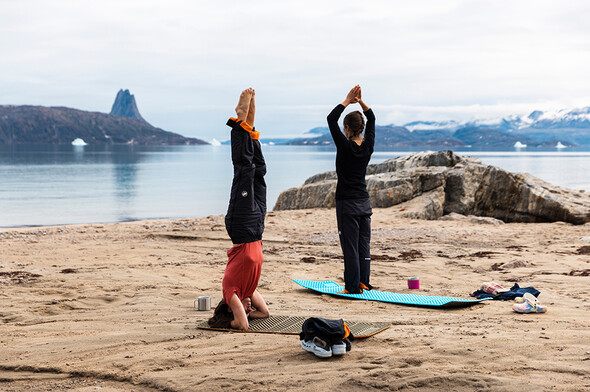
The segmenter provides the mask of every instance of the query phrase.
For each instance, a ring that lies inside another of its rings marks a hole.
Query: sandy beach
[[[214,332],[196,329],[196,324],[208,318],[212,312],[197,312],[192,305],[197,296],[210,295],[214,306],[221,298],[221,282],[230,243],[221,216],[160,221],[7,229],[0,230],[0,391],[210,391],[227,390],[282,391],[286,390],[497,391],[590,391],[590,227],[559,223],[490,225],[464,221],[424,221],[399,218],[396,208],[375,209],[372,224],[372,284],[382,290],[408,293],[406,277],[420,276],[421,294],[466,297],[485,281],[493,280],[509,287],[515,282],[541,290],[540,302],[550,308],[546,314],[518,314],[512,311],[512,302],[489,301],[467,308],[448,310],[428,309],[373,302],[343,300],[302,289],[290,280],[296,278],[342,282],[343,267],[336,229],[335,212],[328,209],[269,212],[263,244],[265,259],[259,290],[268,302],[271,314],[391,322],[393,327],[372,337],[353,342],[352,350],[343,357],[322,360],[302,350],[297,336]]]

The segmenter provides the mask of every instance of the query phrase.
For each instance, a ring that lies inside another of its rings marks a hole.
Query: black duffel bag
[[[300,334],[300,340],[309,341],[313,341],[320,347],[325,348],[341,342],[346,343],[346,351],[350,351],[351,347],[350,341],[354,340],[354,336],[351,334],[349,329],[342,319],[335,320],[313,317],[307,319],[303,324],[301,333]]]

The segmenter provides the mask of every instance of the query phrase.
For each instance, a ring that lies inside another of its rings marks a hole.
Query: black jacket
[[[338,180],[335,198],[340,200],[347,199],[361,199],[369,197],[366,187],[366,183],[365,178],[367,165],[374,150],[375,134],[375,117],[371,109],[367,110],[364,114],[367,119],[364,137],[364,141],[359,146],[353,141],[346,138],[340,129],[338,121],[345,108],[342,104],[338,104],[327,117],[328,124],[331,134],[337,149],[336,162],[336,169]]]
[[[242,125],[242,121],[231,119],[226,124],[232,128],[231,133],[231,149],[234,172],[228,209],[225,220],[227,231],[234,244],[245,243],[261,240],[264,229],[264,221],[267,210],[266,201],[266,184],[264,178],[266,167],[259,140],[253,140],[250,134]]]

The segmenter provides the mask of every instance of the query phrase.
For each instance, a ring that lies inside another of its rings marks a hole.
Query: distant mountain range
[[[551,112],[535,111],[524,117],[515,115],[495,120],[451,121],[416,121],[401,125],[376,125],[376,145],[394,147],[418,147],[437,148],[470,147],[487,149],[521,147],[551,147],[590,146],[590,106],[586,108]],[[183,144],[209,144],[201,139],[186,137],[154,127],[144,120],[139,111],[134,96],[127,90],[119,90],[110,113],[90,112],[64,107],[57,107],[0,105],[0,144],[68,144],[77,139],[89,144],[176,145]],[[332,145],[333,141],[327,127],[317,127],[308,131],[305,137],[289,139],[277,138],[263,139],[264,143],[298,145]]]
[[[23,106],[5,105],[0,105],[0,144],[70,144],[76,139],[80,139],[89,144],[119,144],[154,145],[209,144],[205,141],[195,138],[189,138],[154,127],[144,120],[140,114],[133,95],[127,90],[119,90],[110,114],[97,112],[90,112],[64,107]]]
[[[497,120],[477,120],[464,122],[450,121],[439,122],[431,121],[415,121],[399,126],[392,125],[376,126],[376,145],[385,146],[410,147],[414,146],[435,147],[461,147],[468,146],[486,148],[504,148],[516,146],[543,147],[590,145],[590,107],[580,109],[551,112],[534,111],[526,117],[516,116],[511,116]],[[323,129],[322,135],[288,140],[283,144],[298,145],[329,145],[333,143],[327,127],[313,129],[313,133],[318,133],[318,129]],[[275,139],[276,144],[280,143]]]

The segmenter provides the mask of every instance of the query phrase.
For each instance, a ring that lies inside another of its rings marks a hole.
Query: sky
[[[536,109],[549,110],[590,106],[590,1],[471,0],[297,1],[250,1],[52,0],[0,0],[0,105],[21,105],[66,106],[89,111],[109,112],[118,89],[129,89],[135,96],[141,115],[152,125],[187,136],[223,140],[228,138],[227,118],[233,114],[239,92],[248,87],[256,88],[257,110],[256,126],[264,137],[281,138],[303,134],[311,128],[326,125],[325,117],[356,83],[361,85],[365,102],[374,109],[378,124],[400,124],[420,120],[463,120],[527,114]]]

